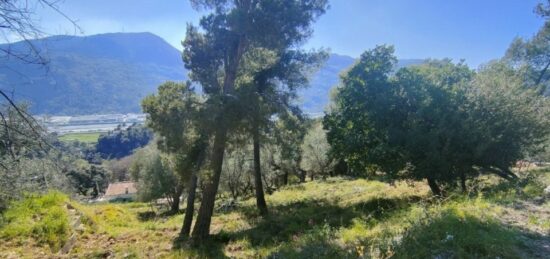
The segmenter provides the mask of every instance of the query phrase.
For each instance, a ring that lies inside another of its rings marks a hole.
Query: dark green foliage
[[[147,128],[134,124],[125,129],[120,126],[116,129],[100,136],[96,145],[96,152],[99,153],[102,158],[121,158],[129,155],[136,149],[147,145],[153,136],[152,132]]]
[[[209,235],[209,229],[222,168],[226,142],[229,133],[234,130],[242,115],[238,113],[239,101],[243,101],[236,94],[236,87],[241,80],[246,78],[246,57],[261,49],[276,52],[298,47],[312,35],[312,23],[327,10],[328,4],[326,0],[311,0],[301,1],[287,0],[267,1],[247,0],[243,1],[215,0],[213,1],[192,1],[196,8],[203,8],[210,12],[201,18],[200,29],[192,25],[188,26],[184,47],[183,56],[186,68],[190,70],[190,78],[195,82],[201,84],[208,98],[206,102],[209,112],[214,119],[214,140],[212,145],[211,164],[212,174],[206,182],[203,192],[203,198],[193,233],[194,241],[200,241]]]
[[[400,119],[396,117],[379,115],[369,115],[366,111],[377,112],[395,101],[385,98],[391,89],[388,78],[396,62],[392,47],[379,47],[374,50],[363,54],[359,62],[346,74],[342,78],[342,87],[337,88],[337,95],[335,99],[335,109],[325,116],[324,125],[328,131],[327,138],[331,146],[332,155],[336,158],[345,159],[346,163],[358,173],[365,173],[373,163],[388,171],[393,171],[402,166],[394,150],[381,148],[384,133],[371,126],[368,118],[372,116],[376,119],[389,121]],[[377,146],[380,148],[372,148]]]
[[[300,181],[301,182],[305,181],[306,173],[301,167],[302,159],[302,145],[309,126],[306,118],[301,114],[283,113],[277,121],[275,127],[272,138],[274,139],[275,144],[278,148],[278,159],[274,159],[272,162],[272,166],[274,170],[279,172],[282,177],[282,185],[288,184],[290,176],[297,176]]]
[[[85,196],[89,196],[92,198],[96,198],[102,193],[104,193],[108,185],[108,173],[103,167],[95,165],[90,165],[84,162],[80,165],[70,170],[67,175],[72,185],[77,191],[81,195]]]
[[[159,86],[158,93],[148,96],[142,100],[142,106],[143,110],[147,115],[147,125],[157,133],[160,137],[158,141],[159,149],[171,153],[179,153],[184,155],[199,132],[196,127],[205,123],[201,124],[199,111],[202,103],[199,97],[190,86],[189,84],[171,82],[167,82]]]
[[[194,211],[195,195],[198,178],[198,172],[201,168],[209,146],[208,141],[209,135],[208,124],[210,123],[209,114],[204,113],[202,101],[188,82],[185,84],[172,82],[167,82],[159,86],[157,94],[147,96],[142,102],[142,107],[147,116],[147,123],[156,133],[159,137],[157,143],[158,149],[170,156],[165,159],[172,162],[172,173],[160,174],[145,180],[143,184],[155,187],[154,179],[156,182],[171,181],[171,183],[151,189],[168,189],[172,202],[172,211],[177,212],[179,205],[179,198],[183,190],[183,184],[187,182],[187,204],[184,222],[180,236],[187,237],[190,230]]]
[[[394,76],[391,72],[396,60],[393,54],[393,48],[382,46],[363,54],[360,61],[342,79],[342,86],[337,89],[334,108],[325,118],[324,122],[334,157],[343,160],[357,173],[367,173],[371,175],[380,170],[394,178],[427,179],[434,193],[439,194],[438,182],[451,183],[458,179],[465,179],[483,172],[494,173],[508,179],[515,178],[508,168],[531,151],[548,136],[548,118],[543,116],[548,109],[548,101],[537,96],[534,91],[526,90],[512,69],[503,64],[491,64],[476,75],[462,63],[454,64],[448,60],[429,62],[423,65],[400,69]]]

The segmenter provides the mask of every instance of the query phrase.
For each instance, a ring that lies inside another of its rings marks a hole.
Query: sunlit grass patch
[[[519,230],[504,225],[496,219],[498,211],[485,201],[478,199],[473,201],[467,200],[446,204],[429,210],[428,217],[424,217],[411,226],[404,234],[400,242],[395,248],[395,258],[424,258],[434,256],[464,258],[468,257],[479,258],[518,258],[522,256],[521,249],[524,243],[517,237],[521,235]]]
[[[516,230],[507,227],[499,223],[496,219],[501,211],[498,206],[492,205],[481,198],[471,199],[463,197],[459,197],[454,200],[431,204],[419,203],[410,207],[394,213],[388,217],[379,220],[370,218],[366,219],[359,218],[354,220],[352,226],[341,228],[339,232],[340,243],[348,251],[354,251],[359,256],[375,257],[416,258],[428,258],[439,255],[445,257],[491,257],[512,258],[519,255],[519,250],[522,245],[521,241],[515,238],[518,234]]]
[[[481,186],[482,192],[486,198],[494,202],[502,204],[509,204],[523,200],[530,200],[544,196],[544,188],[550,185],[550,168],[540,168],[535,170],[519,173],[519,179],[510,181],[498,178],[494,176],[485,178],[477,184]]]
[[[69,236],[70,231],[68,215],[64,205],[68,200],[68,196],[56,191],[52,191],[44,195],[29,195],[22,200],[12,204],[10,208],[3,216],[3,222],[0,222],[0,238],[7,240],[23,240],[27,238],[32,238],[39,244],[46,244],[54,251],[59,250]]]

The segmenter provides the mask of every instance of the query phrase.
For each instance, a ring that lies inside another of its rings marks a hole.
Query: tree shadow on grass
[[[429,216],[421,220],[407,230],[402,237],[393,235],[387,236],[381,235],[382,240],[364,240],[359,244],[348,247],[342,247],[332,242],[335,231],[323,231],[324,227],[316,226],[312,229],[306,230],[304,236],[294,242],[286,242],[269,256],[279,258],[356,258],[373,257],[412,258],[544,258],[550,254],[550,237],[533,232],[506,225],[494,219],[488,218],[482,218],[448,209],[436,216]],[[373,213],[381,219],[387,217],[381,214]],[[385,202],[381,201],[383,206],[389,206]],[[371,203],[364,207],[375,206]],[[370,251],[375,254],[364,254]]]
[[[374,198],[365,202],[353,204],[349,206],[343,206],[329,200],[308,200],[270,207],[270,215],[264,219],[259,217],[254,206],[240,208],[239,210],[251,224],[252,228],[234,232],[228,232],[222,231],[211,236],[211,241],[197,248],[182,247],[175,245],[174,249],[190,249],[200,257],[217,258],[226,258],[223,247],[230,242],[244,239],[249,241],[250,245],[254,250],[276,246],[282,244],[296,242],[301,236],[308,240],[307,245],[298,251],[294,251],[291,247],[282,245],[280,253],[300,257],[321,256],[330,257],[347,254],[348,252],[330,242],[332,238],[328,236],[328,231],[322,232],[326,229],[337,229],[341,227],[348,227],[352,225],[354,218],[367,217],[381,220],[397,212],[408,208],[422,198],[418,196],[410,196],[397,198]],[[174,240],[174,244],[182,244],[182,240]],[[322,247],[323,249],[316,249]]]
[[[142,222],[152,221],[160,219],[164,219],[182,214],[184,214],[184,210],[180,210],[176,212],[170,210],[166,210],[159,213],[156,212],[151,210],[146,211],[138,212],[137,213],[137,219]]]
[[[285,205],[273,206],[269,217],[259,222],[252,228],[237,232],[231,233],[221,233],[226,237],[224,241],[228,242],[232,240],[246,239],[250,241],[252,247],[258,248],[271,246],[286,242],[293,242],[296,238],[305,234],[313,234],[318,228],[323,227],[337,229],[341,227],[349,227],[353,223],[353,219],[366,216],[380,220],[390,216],[398,211],[406,209],[421,197],[413,196],[402,198],[375,198],[365,202],[355,204],[345,207],[326,200],[317,200],[303,201]],[[249,220],[256,220],[254,217]]]
[[[214,234],[211,239],[205,241],[198,246],[195,247],[190,245],[190,240],[186,239],[183,239],[179,237],[173,240],[173,250],[183,253],[178,256],[180,258],[230,258],[224,254],[224,250],[225,242],[223,242]]]
[[[400,241],[393,249],[393,258],[512,258],[539,258],[550,251],[543,251],[532,247],[532,242],[549,238],[536,233],[505,225],[498,221],[490,219],[483,219],[470,215],[459,215],[451,210],[443,212],[440,216],[433,218],[429,217],[414,225],[405,233]]]

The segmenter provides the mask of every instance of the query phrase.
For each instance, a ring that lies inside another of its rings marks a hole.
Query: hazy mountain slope
[[[0,60],[0,85],[2,89],[13,94],[17,101],[27,100],[31,102],[31,111],[36,114],[67,115],[140,112],[140,102],[143,97],[156,91],[158,85],[167,80],[185,80],[186,72],[179,51],[159,37],[150,33],[110,33],[83,37],[69,36],[54,36],[33,42],[50,61],[47,67],[27,64],[23,64],[17,60]],[[339,82],[339,74],[353,64],[355,59],[348,56],[332,54],[325,64],[312,78],[311,87],[300,91],[300,102],[305,112],[312,113],[322,113],[329,101],[330,90]],[[398,67],[420,63],[422,60],[400,60]],[[9,46],[16,50],[26,48],[26,44],[16,43]]]
[[[155,91],[158,85],[167,80],[185,80],[186,74],[179,51],[157,36],[149,33],[116,33],[96,35],[85,37],[63,36],[55,36],[34,42],[49,60],[47,67],[24,64],[16,60],[0,60],[0,78],[3,89],[13,92],[17,100],[29,100],[32,104],[31,109],[33,113],[62,114],[80,114],[130,112],[140,112],[139,102],[144,96]],[[15,49],[26,47],[17,43],[10,46]]]

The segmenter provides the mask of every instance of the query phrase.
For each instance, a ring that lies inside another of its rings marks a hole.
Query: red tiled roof
[[[133,194],[137,193],[137,189],[135,187],[135,183],[133,182],[121,182],[117,183],[110,183],[105,193],[105,196],[113,196],[129,194]]]

